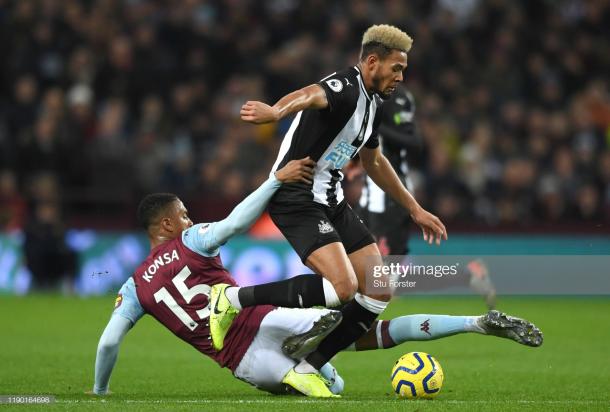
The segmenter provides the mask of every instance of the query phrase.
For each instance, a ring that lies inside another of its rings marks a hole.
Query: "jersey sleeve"
[[[317,83],[325,91],[329,107],[328,109],[332,112],[338,110],[342,107],[353,107],[357,102],[358,96],[357,81],[353,79],[351,81],[346,77],[335,72],[334,74],[324,79]]]
[[[108,393],[109,380],[116,362],[121,342],[125,336],[137,322],[145,313],[137,297],[134,280],[131,276],[123,285],[119,291],[117,298],[115,302],[115,307],[111,317],[99,341],[96,355],[95,368],[95,374],[93,392],[98,395],[104,395]]]
[[[185,230],[182,234],[182,240],[185,246],[191,250],[201,255],[208,257],[216,256],[219,252],[219,246],[212,229],[213,229],[216,222],[212,223],[203,223],[197,224]]]
[[[199,224],[193,226],[182,233],[182,240],[185,246],[197,253],[207,257],[212,257],[218,255],[220,246],[224,245],[230,237],[243,232],[250,228],[259,217],[265,209],[269,201],[276,191],[281,186],[281,182],[272,175],[269,179],[262,184],[256,191],[251,194],[233,209],[229,216],[221,221],[213,223]]]
[[[373,129],[370,137],[367,141],[364,146],[369,149],[376,149],[379,145],[379,129],[381,122],[383,114],[383,106],[381,106],[377,109],[373,123]]]
[[[112,315],[118,315],[128,320],[134,325],[145,313],[145,312],[138,299],[135,287],[135,282],[131,276],[123,285],[119,291],[115,303],[115,308]]]
[[[96,355],[95,368],[95,374],[93,392],[97,395],[104,395],[108,393],[109,380],[116,362],[121,342],[129,330],[133,327],[133,323],[127,319],[121,316],[116,316],[112,315],[99,341]]]

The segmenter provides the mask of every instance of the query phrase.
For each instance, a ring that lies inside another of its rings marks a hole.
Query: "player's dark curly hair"
[[[137,211],[137,219],[139,223],[144,229],[148,230],[150,226],[169,205],[178,199],[177,195],[170,193],[155,193],[145,196],[140,202]]]

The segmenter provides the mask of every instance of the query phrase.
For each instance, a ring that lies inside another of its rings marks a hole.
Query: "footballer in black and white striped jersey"
[[[324,90],[329,106],[324,110],[306,109],[297,114],[284,138],[276,161],[272,169],[273,173],[291,160],[308,156],[317,163],[314,172],[313,185],[298,184],[286,185],[276,194],[274,201],[314,201],[323,205],[332,207],[343,201],[343,194],[340,182],[343,178],[341,170],[346,163],[355,156],[363,146],[372,149],[378,147],[377,131],[380,121],[381,97],[377,94],[370,94],[365,88],[360,69],[354,66],[326,77],[317,83]]]

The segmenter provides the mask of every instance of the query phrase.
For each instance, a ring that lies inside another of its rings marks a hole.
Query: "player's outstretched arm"
[[[422,230],[424,240],[431,244],[435,240],[437,245],[440,245],[441,239],[447,240],[447,232],[445,227],[439,218],[423,209],[403,185],[387,158],[382,154],[380,148],[370,149],[364,146],[360,153],[363,166],[373,181],[383,190],[387,193],[406,209],[408,210],[414,222],[419,225]]]
[[[103,333],[98,344],[95,365],[95,381],[93,389],[93,394],[98,395],[107,395],[110,377],[118,356],[119,347],[124,337],[134,324],[129,320],[122,316],[116,314],[112,316]]]
[[[210,256],[216,255],[220,246],[227,242],[231,237],[247,230],[255,223],[265,209],[269,201],[281,184],[299,182],[311,184],[315,162],[308,157],[303,159],[290,161],[281,169],[277,171],[255,191],[234,208],[228,217],[218,222],[212,223],[205,231],[195,227],[191,230],[195,236],[183,237],[188,247]]]
[[[311,108],[318,109],[325,109],[328,105],[326,94],[322,87],[316,84],[314,84],[293,92],[281,98],[278,102],[271,106],[259,101],[247,101],[242,107],[240,113],[241,119],[247,122],[257,124],[276,122],[290,114]]]

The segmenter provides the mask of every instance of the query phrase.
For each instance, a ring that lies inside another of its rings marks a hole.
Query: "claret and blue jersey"
[[[153,248],[148,256],[137,268],[120,290],[114,314],[122,316],[134,324],[147,312],[175,334],[201,352],[211,357],[221,365],[234,370],[243,356],[257,332],[261,321],[268,312],[272,310],[273,306],[258,306],[243,309],[236,318],[225,339],[224,349],[218,352],[212,348],[208,323],[209,313],[209,294],[212,286],[221,283],[236,285],[235,281],[223,265],[218,250],[228,239],[251,225],[263,211],[269,199],[281,184],[273,175],[260,187],[237,206],[226,219],[218,222],[195,225],[183,231],[181,236],[163,243]]]

